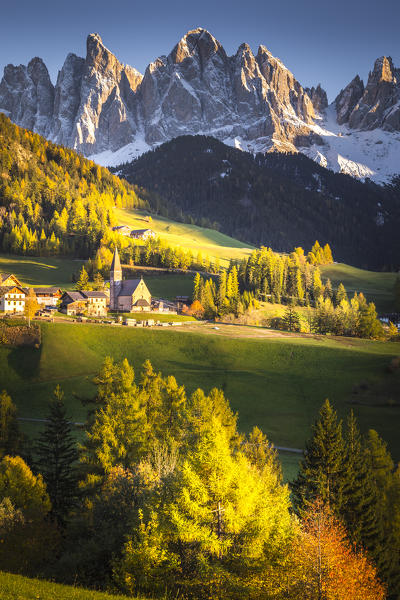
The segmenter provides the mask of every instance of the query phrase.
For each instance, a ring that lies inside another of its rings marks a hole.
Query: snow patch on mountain
[[[400,173],[400,132],[390,132],[379,129],[368,131],[363,131],[351,129],[345,125],[339,125],[336,120],[336,110],[333,104],[326,109],[325,114],[320,123],[309,127],[323,140],[323,145],[314,144],[309,147],[299,147],[300,151],[319,164],[336,172],[342,172],[363,180],[369,178],[375,182],[381,184],[390,182],[396,174]]]

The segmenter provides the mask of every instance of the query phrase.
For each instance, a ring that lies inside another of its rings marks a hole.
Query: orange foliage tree
[[[348,539],[344,527],[318,499],[312,505],[302,521],[299,534],[294,542],[292,550],[293,567],[288,583],[288,598],[300,598],[310,600],[383,600],[386,596],[384,587],[377,578],[376,570],[363,551],[354,549]]]

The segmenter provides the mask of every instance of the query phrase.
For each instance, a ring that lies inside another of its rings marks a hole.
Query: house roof
[[[104,292],[100,291],[82,291],[81,293],[84,297],[89,298],[107,298],[106,294]]]
[[[85,299],[84,295],[83,297],[80,291],[67,291],[66,293],[65,291],[62,297],[63,298],[69,297],[73,302],[80,301],[84,301]]]
[[[145,229],[131,230],[131,234],[144,234],[146,232],[156,233],[154,231],[149,228],[147,228]]]
[[[63,294],[64,299],[67,295],[73,302],[80,301],[85,301],[89,298],[102,298],[107,299],[106,293],[99,291],[87,291],[83,290],[81,291],[71,291],[73,292],[68,291]]]
[[[143,279],[135,279],[131,280],[124,280],[121,282],[121,286],[119,291],[118,296],[131,296],[135,291],[142,280]]]
[[[23,292],[26,296],[26,292],[25,291],[22,287],[14,285],[12,286],[0,286],[0,297],[5,295],[7,293],[15,293],[12,291],[17,290],[20,292]]]
[[[6,273],[2,272],[4,273],[0,273],[0,285],[8,279],[8,278],[13,277],[16,282],[20,285],[20,283],[17,277],[14,275],[10,273]]]
[[[61,293],[61,289],[56,287],[37,287],[33,289],[36,295],[37,294],[44,294],[49,295]]]

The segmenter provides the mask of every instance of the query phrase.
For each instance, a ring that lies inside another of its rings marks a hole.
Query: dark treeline
[[[119,174],[151,191],[153,208],[159,213],[182,221],[215,228],[229,235],[258,246],[270,246],[279,251],[288,251],[295,246],[310,247],[316,238],[326,240],[335,250],[338,260],[363,267],[392,269],[399,266],[400,246],[398,232],[400,224],[400,197],[399,186],[378,186],[370,182],[362,183],[349,176],[329,171],[302,155],[269,154],[256,156],[227,146],[213,138],[202,136],[182,136],[164,144],[133,161],[116,169]]]
[[[40,136],[13,124],[4,114],[0,113],[0,248],[5,252],[28,255],[72,255],[82,257],[94,256],[101,239],[111,225],[116,225],[113,208],[117,206],[130,208],[147,206],[147,200],[143,199],[144,192],[113,175],[107,170],[84,158],[72,150],[53,144]]]
[[[258,427],[246,436],[238,432],[237,419],[222,391],[213,388],[207,395],[200,388],[190,395],[171,376],[163,377],[147,360],[138,378],[127,360],[117,364],[107,357],[95,380],[97,394],[85,403],[88,409],[84,439],[76,448],[60,388],[56,388],[45,427],[31,452],[19,431],[15,407],[5,391],[0,395],[0,567],[5,570],[153,598],[175,597],[203,599],[297,600],[301,598],[347,600],[385,600],[385,585],[394,599],[399,594],[400,500],[400,476],[385,445],[374,430],[362,437],[352,414],[345,432],[328,401],[323,405],[292,491],[284,484],[276,451]]]

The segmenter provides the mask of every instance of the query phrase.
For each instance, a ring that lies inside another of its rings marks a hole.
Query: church
[[[130,280],[122,280],[122,269],[117,248],[115,250],[111,266],[110,275],[110,311],[132,312],[147,311],[151,311],[151,294],[142,278]]]

